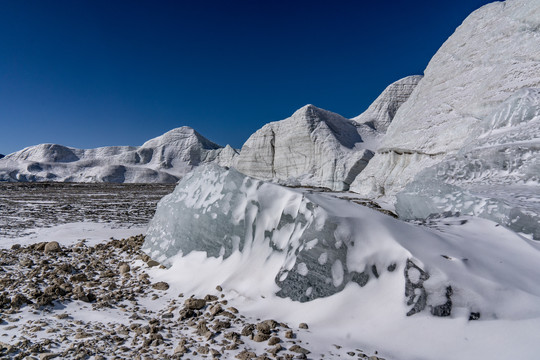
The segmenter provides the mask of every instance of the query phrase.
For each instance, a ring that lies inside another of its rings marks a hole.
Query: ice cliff
[[[365,112],[350,120],[339,115],[316,107],[312,105],[307,105],[298,110],[289,118],[268,124],[253,134],[242,147],[240,154],[235,160],[235,166],[239,171],[259,179],[270,180],[283,184],[322,187],[334,190],[347,190],[352,182],[368,163],[384,135],[398,108],[403,104],[422,76],[409,76],[390,85],[383,92]]]
[[[248,139],[242,148],[241,154],[228,145],[224,148],[211,142],[189,127],[175,129],[138,147],[117,146],[82,150],[55,144],[43,144],[30,147],[9,155],[0,164],[0,181],[60,181],[83,182],[174,182],[199,164],[212,162],[221,166],[234,166],[244,173],[257,178],[276,181],[283,184],[322,187],[338,190],[346,190],[354,179],[364,168],[373,155],[393,118],[395,113],[408,97],[422,76],[409,76],[390,85],[364,113],[353,119],[347,119],[337,114],[309,105],[304,106],[287,119],[267,124]]]
[[[508,0],[489,4],[472,13],[438,51],[427,66],[423,78],[407,100],[398,110],[377,153],[366,168],[351,185],[351,189],[366,197],[393,196],[412,180],[418,172],[439,162],[448,154],[454,154],[460,150],[475,128],[496,107],[520,89],[540,87],[540,1]]]
[[[205,138],[190,127],[181,127],[170,131],[161,136],[148,141],[139,147],[115,146],[92,149],[78,149],[55,144],[43,144],[26,148],[6,156],[0,162],[0,181],[55,181],[78,182],[175,182],[194,167],[202,163],[211,162],[226,166],[231,164],[237,152],[229,146],[223,148]]]
[[[385,134],[397,111],[401,106],[409,97],[423,76],[419,75],[412,75],[399,80],[389,85],[368,108],[365,112],[352,119],[357,123],[367,125],[377,131],[381,135]],[[377,146],[372,146],[373,150],[377,150]]]
[[[425,311],[437,316],[462,316],[470,319],[515,316],[517,294],[522,307],[537,303],[540,292],[536,279],[540,271],[533,263],[540,260],[540,254],[524,239],[487,221],[480,224],[484,231],[482,236],[475,235],[475,226],[462,219],[454,221],[465,228],[472,226],[471,234],[450,234],[405,223],[349,201],[335,198],[327,194],[288,188],[248,177],[231,168],[227,170],[215,165],[204,165],[196,169],[181,180],[173,193],[163,198],[149,227],[143,249],[154,259],[168,267],[196,255],[198,267],[205,267],[201,257],[222,262],[218,276],[223,286],[239,290],[248,286],[251,294],[264,296],[275,295],[303,302],[333,295],[348,286],[367,288],[375,283],[390,287],[400,287],[402,296],[391,301],[402,306],[403,315],[412,315]],[[253,278],[251,268],[265,274],[263,278]],[[263,289],[270,281],[270,295]],[[476,250],[485,246],[488,252]],[[504,232],[503,239],[495,231]]]
[[[523,89],[499,106],[493,113],[480,123],[465,142],[465,146],[455,155],[445,158],[442,162],[419,173],[415,180],[407,185],[403,191],[397,194],[396,210],[401,217],[407,219],[426,218],[432,215],[446,212],[473,215],[491,219],[516,231],[531,235],[535,240],[540,240],[540,89]]]
[[[294,113],[291,117],[281,121],[269,123],[252,135],[243,146],[234,166],[240,171],[255,178],[280,181],[292,185],[304,185],[329,188],[335,190],[342,190],[346,189],[359,172],[366,166],[373,154],[371,150],[365,148],[362,137],[354,122],[339,115],[316,107],[312,105],[307,105]]]

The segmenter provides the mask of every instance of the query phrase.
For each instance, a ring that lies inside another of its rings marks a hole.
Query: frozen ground
[[[281,324],[271,329],[268,335],[281,339],[271,346],[248,328],[270,319],[264,311],[243,311],[242,307],[252,302],[242,297],[233,289],[216,290],[217,282],[206,294],[173,279],[168,289],[152,287],[172,274],[152,263],[139,249],[143,239],[134,235],[144,234],[160,197],[174,189],[169,185],[111,184],[11,184],[0,184],[0,259],[0,282],[3,290],[0,297],[0,358],[31,358],[130,359],[179,358],[185,350],[184,359],[213,358],[216,350],[226,359],[265,353],[278,348],[277,358],[304,358],[303,349],[311,349],[312,330],[299,328],[300,323]],[[356,347],[344,347],[337,343],[305,358],[327,357],[368,358],[376,353]],[[195,318],[181,319],[180,310],[184,308],[184,301],[191,296],[211,299]],[[213,334],[209,339],[198,333],[197,326],[204,318]],[[44,252],[44,244],[57,240],[61,247],[59,252]],[[121,264],[129,264],[129,274],[122,274],[119,269]],[[218,303],[223,309],[210,316],[217,308]],[[87,279],[79,279],[82,273]]]

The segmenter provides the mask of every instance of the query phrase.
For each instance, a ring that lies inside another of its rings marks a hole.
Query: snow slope
[[[520,89],[540,86],[540,1],[508,0],[489,4],[472,13],[442,46],[432,59],[425,71],[425,75],[406,102],[399,108],[375,157],[351,186],[351,190],[368,197],[393,196],[415,177],[418,172],[441,161],[448,154],[453,154],[461,148],[477,124],[488,116],[490,112]]]
[[[539,300],[540,286],[535,285],[535,276],[540,275],[540,268],[534,265],[540,258],[540,254],[530,242],[510,232],[511,242],[492,240],[475,240],[475,246],[464,246],[469,239],[450,239],[445,235],[408,224],[359,205],[327,195],[292,189],[250,178],[232,169],[227,170],[212,164],[200,167],[182,179],[173,193],[162,199],[150,224],[143,250],[156,260],[169,266],[173,266],[178,255],[187,255],[194,251],[203,251],[210,257],[225,259],[233,257],[240,262],[265,264],[266,281],[274,283],[272,289],[277,295],[299,301],[307,301],[331,295],[340,291],[349,283],[355,283],[361,287],[380,278],[396,278],[403,291],[398,301],[409,316],[426,310],[437,316],[448,316],[455,312],[460,316],[468,316],[474,312],[480,313],[482,318],[494,318],[514,315],[524,310],[514,302],[517,291],[526,291],[521,300],[525,306]],[[518,263],[504,259],[512,254],[525,256]],[[477,248],[488,244],[491,250],[487,253],[476,253]],[[505,260],[503,264],[491,264],[496,257]],[[496,295],[500,301],[495,305],[491,299]],[[507,279],[499,279],[499,272],[504,272]],[[527,270],[533,277],[523,275]]]
[[[361,348],[384,349],[386,357],[398,359],[503,359],[510,354],[523,359],[535,359],[538,345],[529,332],[540,324],[539,245],[489,221],[470,217],[431,221],[428,227],[405,223],[362,206],[325,194],[287,188],[247,177],[233,170],[207,165],[198,168],[179,182],[175,192],[163,198],[149,227],[143,249],[153,258],[166,264],[170,270],[156,271],[155,276],[187,291],[203,293],[219,285],[255,314],[296,321],[309,321],[316,345],[326,352],[335,340]]]
[[[93,149],[78,149],[55,144],[45,144],[29,147],[9,155],[0,160],[0,181],[52,181],[75,182],[107,182],[128,183],[175,182],[186,173],[199,164],[212,161],[224,166],[230,165],[237,152],[229,146],[223,148],[205,138],[190,127],[181,127],[170,131],[161,136],[150,140],[139,147],[119,146],[105,147]]]

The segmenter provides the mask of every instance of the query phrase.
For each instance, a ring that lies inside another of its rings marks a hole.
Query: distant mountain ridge
[[[213,162],[223,166],[229,166],[237,151],[229,147],[222,147],[208,140],[190,127],[180,127],[148,141],[139,147],[127,146],[112,146],[93,149],[80,149],[54,144],[43,144],[32,146],[6,156],[0,161],[0,181],[18,181],[27,182],[38,181],[140,183],[162,182],[167,183],[175,182],[194,167],[206,162]]]

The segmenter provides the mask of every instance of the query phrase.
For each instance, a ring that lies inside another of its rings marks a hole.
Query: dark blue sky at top
[[[351,118],[365,110],[387,85],[407,75],[422,74],[431,57],[469,13],[490,1],[481,0],[339,1],[203,1],[83,1],[0,0],[0,153],[6,154],[38,143],[55,143],[82,148],[112,145],[138,145],[173,128],[188,125],[218,144],[240,147],[251,134],[268,122],[286,118],[301,106],[310,103]]]

